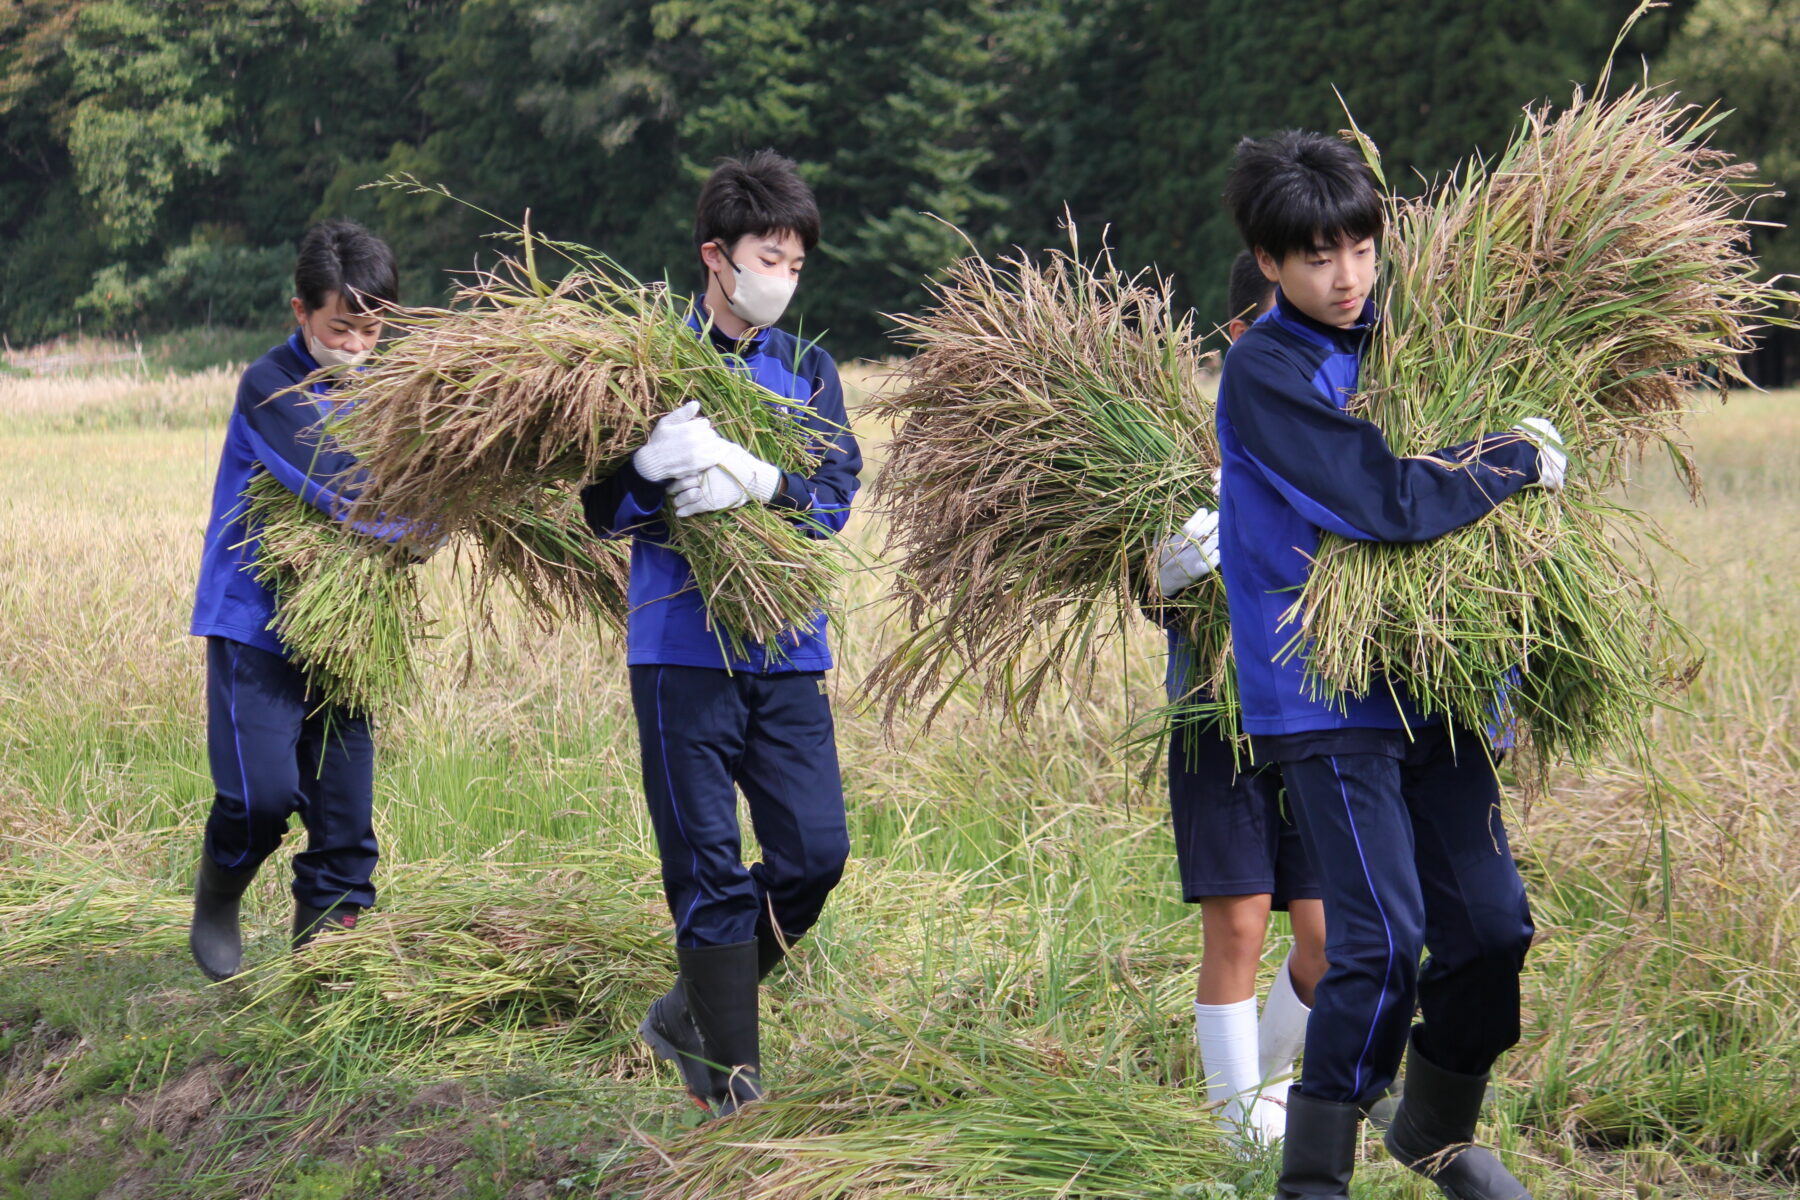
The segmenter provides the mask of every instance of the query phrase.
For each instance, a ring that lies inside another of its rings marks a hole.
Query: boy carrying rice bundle
[[[825,673],[832,667],[825,614],[818,610],[780,635],[780,644],[721,644],[705,589],[694,586],[695,567],[674,531],[706,515],[751,505],[820,539],[835,536],[847,523],[863,459],[848,423],[837,367],[824,349],[777,328],[819,234],[817,203],[789,160],[767,150],[718,165],[699,195],[694,241],[708,280],[685,335],[716,347],[768,405],[808,432],[819,449],[805,472],[782,468],[723,435],[692,403],[664,417],[618,471],[580,494],[595,534],[631,538],[627,663],[639,734],[645,793],[660,851],[665,895],[674,920],[678,981],[646,1014],[639,1031],[658,1055],[675,1062],[696,1105],[725,1116],[762,1095],[758,986],[814,923],[848,859],[848,831]],[[742,788],[764,859],[748,868],[742,861],[737,792]]]
[[[1671,671],[1664,610],[1648,570],[1624,549],[1637,518],[1605,496],[1631,449],[1659,441],[1688,469],[1677,440],[1686,391],[1708,367],[1733,378],[1756,315],[1787,295],[1756,281],[1733,183],[1745,172],[1703,144],[1713,120],[1656,94],[1634,89],[1609,102],[1577,101],[1554,119],[1537,111],[1491,169],[1478,164],[1428,199],[1399,206],[1380,329],[1368,296],[1385,215],[1370,168],[1340,140],[1301,132],[1241,145],[1226,196],[1241,233],[1280,292],[1275,311],[1227,352],[1217,415],[1224,466],[1221,548],[1244,721],[1256,761],[1278,762],[1325,890],[1330,968],[1316,990],[1300,1083],[1291,1091],[1280,1196],[1347,1197],[1361,1112],[1407,1059],[1407,1088],[1384,1139],[1391,1154],[1457,1200],[1514,1200],[1528,1193],[1490,1152],[1470,1144],[1491,1063],[1519,1037],[1518,977],[1533,930],[1523,888],[1507,847],[1490,747],[1519,727],[1544,761],[1635,736]],[[1585,455],[1571,465],[1556,426],[1572,430]]]
[[[297,949],[324,926],[350,926],[375,899],[372,876],[379,854],[372,823],[373,745],[368,712],[323,700],[283,633],[289,613],[278,596],[258,545],[266,527],[252,510],[253,497],[262,496],[264,515],[303,505],[313,515],[295,520],[307,554],[362,554],[357,545],[371,534],[398,537],[397,526],[317,534],[317,526],[344,522],[354,494],[344,487],[357,476],[357,463],[319,429],[342,399],[319,372],[357,367],[382,335],[383,310],[398,301],[394,258],[385,243],[354,223],[330,220],[307,231],[300,246],[292,308],[298,329],[245,369],[222,449],[190,632],[207,640],[208,755],[215,792],[196,878],[189,947],[202,972],[217,981],[241,968],[240,899],[264,860],[276,849],[296,811],[307,828],[308,848],[294,857],[292,939]]]
[[[1242,144],[1225,193],[1234,219],[1266,276],[1278,285],[1276,307],[1228,350],[1216,413],[1224,465],[1220,545],[1244,723],[1257,762],[1277,762],[1324,890],[1329,968],[1315,991],[1300,1082],[1290,1090],[1280,1197],[1347,1196],[1361,1111],[1394,1081],[1416,999],[1425,1019],[1413,1037],[1406,1092],[1387,1135],[1390,1150],[1457,1197],[1515,1200],[1526,1192],[1491,1153],[1475,1147],[1443,1155],[1470,1142],[1491,1063],[1519,1037],[1519,972],[1534,929],[1500,818],[1497,782],[1485,738],[1424,715],[1398,680],[1361,694],[1319,697],[1306,684],[1304,663],[1281,659],[1285,617],[1325,529],[1363,540],[1422,541],[1471,523],[1525,487],[1560,488],[1567,463],[1553,429],[1542,423],[1409,458],[1395,457],[1377,427],[1345,411],[1374,327],[1371,293],[1384,208],[1372,174],[1347,144],[1322,135],[1296,132]],[[1428,934],[1431,959],[1418,967]]]

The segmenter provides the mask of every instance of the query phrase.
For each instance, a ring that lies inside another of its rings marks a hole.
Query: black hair
[[[1229,273],[1227,322],[1234,320],[1254,321],[1271,299],[1275,284],[1264,276],[1253,252],[1245,248],[1233,260]]]
[[[1384,226],[1384,209],[1374,176],[1355,148],[1340,139],[1316,132],[1292,130],[1264,139],[1244,138],[1237,146],[1234,164],[1226,182],[1224,197],[1235,224],[1249,249],[1260,249],[1280,264],[1291,254],[1332,246],[1346,238],[1354,242],[1381,236]]]
[[[716,240],[728,248],[745,236],[790,232],[800,239],[808,253],[818,244],[821,218],[812,191],[799,177],[794,162],[771,149],[761,149],[742,159],[727,158],[720,161],[703,186],[697,205],[694,234],[696,249]]]
[[[309,228],[300,241],[294,287],[303,307],[310,313],[324,306],[333,291],[341,295],[346,309],[356,314],[369,313],[399,302],[399,288],[395,257],[387,244],[361,225],[348,220],[327,220]]]

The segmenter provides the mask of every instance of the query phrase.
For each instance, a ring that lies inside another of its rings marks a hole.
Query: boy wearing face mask
[[[825,350],[776,327],[820,232],[816,203],[789,160],[765,150],[720,164],[701,190],[694,238],[707,283],[689,323],[769,392],[768,401],[811,429],[824,449],[808,473],[786,472],[717,434],[691,403],[665,417],[623,470],[582,493],[587,522],[602,537],[632,537],[628,661],[646,797],[661,856],[665,896],[674,919],[678,981],[646,1014],[639,1032],[658,1055],[676,1062],[691,1097],[705,1110],[723,1116],[761,1095],[758,985],[816,920],[848,854],[848,836],[825,673],[832,665],[824,614],[775,645],[750,644],[734,654],[712,625],[685,560],[668,545],[667,513],[686,517],[757,502],[787,513],[812,537],[831,537],[844,529],[862,461],[848,422],[837,368]],[[748,867],[742,862],[737,793],[742,788],[764,859]]]
[[[308,230],[300,244],[292,309],[298,328],[247,368],[240,382],[217,474],[190,632],[207,642],[208,753],[215,793],[196,877],[189,949],[203,972],[215,981],[236,974],[242,962],[239,899],[298,811],[307,832],[308,847],[294,857],[292,943],[298,949],[325,926],[353,927],[358,913],[375,901],[371,879],[378,855],[372,823],[373,742],[366,714],[320,707],[272,626],[276,613],[276,596],[255,577],[256,543],[245,513],[244,491],[256,472],[265,471],[307,503],[339,519],[352,495],[344,489],[356,463],[318,428],[332,408],[329,382],[302,383],[322,368],[354,369],[381,336],[383,309],[399,299],[395,259],[385,243],[354,222],[328,221]]]

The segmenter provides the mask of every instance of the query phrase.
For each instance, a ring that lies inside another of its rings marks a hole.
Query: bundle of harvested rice
[[[1735,359],[1750,349],[1756,321],[1793,296],[1756,279],[1741,184],[1753,169],[1706,145],[1718,115],[1682,104],[1670,93],[1633,88],[1612,99],[1577,96],[1564,111],[1532,110],[1496,162],[1474,162],[1423,200],[1394,202],[1384,265],[1383,326],[1366,363],[1356,409],[1379,425],[1397,454],[1424,453],[1542,415],[1565,435],[1572,459],[1562,494],[1527,491],[1472,527],[1419,546],[1353,543],[1328,535],[1294,612],[1310,670],[1321,690],[1365,692],[1385,678],[1401,682],[1424,707],[1479,729],[1495,720],[1497,689],[1540,759],[1586,759],[1602,746],[1635,737],[1649,711],[1698,668],[1693,645],[1664,607],[1646,552],[1657,532],[1617,494],[1647,447],[1663,447],[1696,495],[1700,483],[1680,438],[1692,387],[1743,379]]]
[[[1201,683],[1225,684],[1228,638],[1223,592],[1215,575],[1186,590],[1180,606],[1164,609],[1155,591],[1154,559],[1163,541],[1197,505],[1211,504],[1218,456],[1211,401],[1198,380],[1199,338],[1188,319],[1176,316],[1164,279],[1120,274],[1108,257],[1084,264],[1072,230],[1071,253],[961,260],[934,289],[935,302],[917,316],[899,316],[900,340],[918,351],[901,369],[902,386],[876,404],[897,425],[874,493],[889,521],[888,548],[897,565],[894,588],[914,631],[875,667],[865,685],[884,700],[890,721],[905,706],[925,702],[930,719],[969,674],[1016,719],[1028,717],[1045,684],[1056,678],[1078,685],[1092,671],[1100,644],[1147,607],[1174,615],[1194,638]]]
[[[248,522],[256,546],[254,573],[276,596],[275,630],[306,675],[311,693],[321,706],[338,706],[358,714],[385,713],[404,695],[415,674],[415,647],[428,628],[409,552],[364,533],[305,502],[265,472],[258,471],[246,490]]]
[[[606,477],[621,468],[660,417],[692,398],[721,434],[785,469],[810,472],[817,441],[709,339],[689,327],[687,305],[662,286],[642,283],[590,248],[544,240],[521,230],[525,253],[474,276],[449,309],[412,310],[394,318],[401,332],[363,371],[339,385],[347,404],[331,431],[371,477],[352,514],[368,519],[402,518],[434,538],[467,532],[522,566],[529,547],[498,532],[500,524],[544,505],[545,493]],[[669,515],[672,545],[687,559],[721,637],[736,647],[747,639],[777,645],[779,633],[803,626],[828,602],[845,569],[836,540],[811,538],[791,519],[760,505],[682,519]],[[539,613],[566,612],[572,595],[591,585],[599,590],[586,607],[619,615],[618,572],[603,552],[587,547],[573,560],[561,553],[537,554],[511,577]],[[574,269],[553,285],[536,272],[535,249],[547,246],[572,262]],[[573,562],[575,574],[553,579],[561,561]]]
[[[479,611],[488,614],[494,586],[503,580],[546,629],[567,621],[586,621],[603,630],[623,632],[628,614],[629,546],[625,542],[597,539],[585,524],[578,497],[567,488],[544,489],[534,502],[512,510],[483,515],[474,521],[469,534],[474,548],[472,591]]]

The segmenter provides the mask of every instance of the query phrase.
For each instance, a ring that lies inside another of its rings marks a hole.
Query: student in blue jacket
[[[1397,457],[1376,426],[1345,411],[1376,324],[1371,292],[1384,213],[1372,174],[1348,144],[1322,134],[1292,132],[1239,145],[1225,200],[1265,276],[1277,284],[1276,306],[1227,350],[1217,411],[1223,470],[1219,547],[1245,726],[1256,762],[1278,763],[1324,896],[1329,967],[1316,989],[1299,1083],[1290,1091],[1279,1197],[1347,1197],[1362,1107],[1383,1093],[1407,1058],[1407,1088],[1384,1138],[1391,1154],[1459,1200],[1517,1200],[1527,1192],[1491,1152],[1470,1145],[1491,1065],[1519,1036],[1519,977],[1533,930],[1523,885],[1509,850],[1488,738],[1423,715],[1401,685],[1383,680],[1366,694],[1316,698],[1304,676],[1306,653],[1283,653],[1298,630],[1287,616],[1325,530],[1362,541],[1428,541],[1477,520],[1524,487],[1560,488],[1567,461],[1554,428],[1541,419],[1422,457]]]
[[[1303,1042],[1314,986],[1325,970],[1325,927],[1319,886],[1307,861],[1297,825],[1283,803],[1281,770],[1271,764],[1240,771],[1234,746],[1209,723],[1191,719],[1178,722],[1170,734],[1169,796],[1183,900],[1200,905],[1204,941],[1194,1007],[1196,1037],[1210,1100],[1244,1141],[1268,1144],[1283,1136],[1289,1079]],[[1158,562],[1158,588],[1166,600],[1206,576],[1217,566],[1218,515],[1203,507],[1167,542]],[[1274,303],[1274,287],[1247,249],[1233,262],[1229,276],[1227,337],[1234,342]],[[1279,969],[1258,1017],[1256,980],[1271,911],[1289,912],[1296,944]],[[1172,702],[1189,692],[1187,638],[1170,626],[1167,689]]]
[[[659,1055],[675,1062],[695,1103],[720,1116],[761,1095],[758,984],[815,922],[848,857],[848,833],[825,673],[832,665],[824,613],[773,645],[752,644],[734,654],[711,625],[687,562],[668,545],[667,512],[684,517],[758,502],[790,515],[810,536],[832,537],[844,528],[858,484],[861,450],[850,432],[837,367],[823,348],[776,328],[819,237],[817,203],[789,160],[767,150],[720,163],[702,188],[694,239],[707,282],[690,322],[769,392],[768,401],[818,433],[825,448],[808,475],[785,471],[720,436],[690,404],[663,418],[623,470],[582,493],[587,523],[600,536],[632,538],[627,657],[646,797],[661,857],[665,896],[675,923],[678,984],[651,1006],[639,1032]],[[737,792],[742,788],[764,860],[747,867],[742,860]]]
[[[343,516],[356,463],[318,429],[334,406],[328,382],[301,383],[322,368],[352,369],[369,353],[382,333],[381,311],[399,299],[395,260],[386,243],[351,221],[327,221],[308,230],[301,241],[291,306],[298,328],[244,371],[227,427],[201,562],[190,633],[206,638],[208,755],[215,792],[195,884],[189,948],[204,974],[215,980],[231,977],[241,966],[240,898],[259,868],[282,840],[290,817],[298,812],[307,832],[307,848],[294,856],[292,939],[297,949],[325,925],[348,926],[376,899],[371,877],[379,855],[372,825],[373,747],[367,715],[321,707],[272,626],[276,597],[255,578],[256,532],[246,519],[244,491],[254,474],[264,470],[302,500],[339,519]]]

